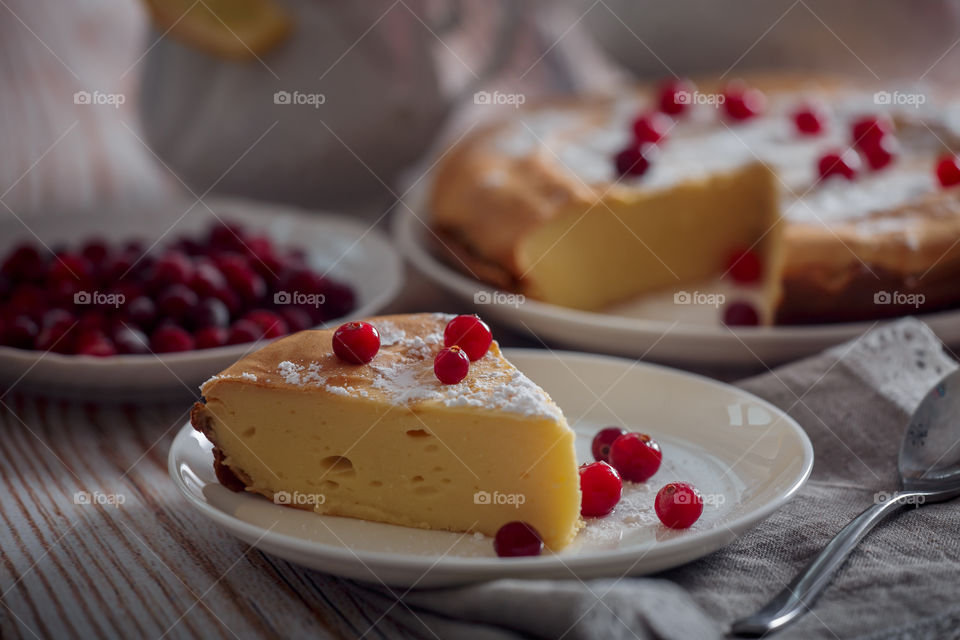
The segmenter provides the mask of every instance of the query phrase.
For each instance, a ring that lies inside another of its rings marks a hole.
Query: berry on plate
[[[655,510],[658,517],[665,526],[675,529],[683,529],[688,528],[698,520],[703,511],[703,500],[701,494],[693,485],[683,482],[673,482],[660,489],[655,500]]]
[[[581,495],[581,516],[586,517],[602,517],[611,513],[619,502],[622,494],[622,481],[617,471],[608,463],[600,461],[583,465],[579,468]]]
[[[610,463],[617,471],[623,479],[632,482],[644,482],[656,473],[661,464],[662,454],[659,444],[647,434],[633,432],[622,435],[613,442],[610,449]]]
[[[626,433],[626,430],[615,426],[611,426],[600,430],[594,437],[592,441],[592,453],[596,461],[609,462],[610,447],[617,438]]]
[[[539,533],[530,525],[521,521],[512,521],[502,526],[497,532],[494,539],[494,549],[499,557],[510,557],[537,556],[541,554],[543,547],[543,543]]]

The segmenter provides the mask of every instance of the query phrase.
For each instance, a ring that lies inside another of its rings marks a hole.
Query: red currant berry
[[[258,325],[262,331],[265,338],[276,338],[290,333],[289,329],[285,321],[277,314],[269,310],[258,309],[247,313],[243,318]]]
[[[884,168],[892,162],[899,150],[899,145],[897,140],[892,134],[889,134],[874,138],[860,145],[859,149],[869,168],[875,171]]]
[[[728,326],[755,326],[759,325],[760,321],[759,315],[756,309],[750,304],[746,302],[734,301],[724,306],[723,323]]]
[[[689,527],[697,521],[703,512],[703,500],[698,490],[689,483],[681,482],[673,482],[660,489],[655,500],[655,510],[658,517],[665,526],[675,529],[684,529]]]
[[[498,530],[494,539],[494,549],[499,557],[509,557],[536,556],[541,554],[543,547],[543,542],[538,532],[529,524],[519,521],[513,521],[504,525]]]
[[[238,344],[244,344],[257,341],[262,337],[263,333],[261,328],[256,324],[248,320],[240,319],[234,323],[229,329],[227,336],[227,344],[233,345]]]
[[[851,150],[846,150],[841,152],[830,152],[823,155],[818,162],[818,169],[820,178],[824,180],[834,176],[840,176],[848,180],[854,180],[862,166],[858,155]]]
[[[884,136],[893,132],[893,125],[888,117],[871,115],[863,117],[855,121],[851,127],[853,146],[860,146],[869,144]]]
[[[693,83],[686,79],[682,78],[668,80],[660,86],[659,100],[660,110],[665,113],[671,115],[678,115],[685,111],[692,102],[693,93],[696,89]]]
[[[656,473],[660,466],[662,459],[662,454],[659,444],[647,435],[640,433],[627,433],[617,438],[610,447],[610,463],[619,473],[623,479],[633,482],[643,482]]]
[[[609,462],[610,447],[617,438],[626,433],[626,430],[619,427],[610,426],[600,430],[594,437],[592,441],[592,453],[596,461]]]
[[[471,361],[479,360],[486,354],[492,342],[492,333],[488,325],[475,315],[459,315],[451,320],[446,326],[444,332],[444,347],[458,346],[465,352]]]
[[[670,117],[660,112],[655,112],[637,117],[634,121],[632,126],[634,134],[634,138],[637,143],[647,142],[655,144],[660,143],[670,129],[673,123]]]
[[[951,187],[960,184],[960,157],[948,154],[940,157],[937,163],[936,170],[937,176],[940,183],[943,187]]]
[[[734,281],[741,284],[755,284],[761,280],[763,269],[762,263],[758,255],[750,249],[742,249],[734,252],[729,259],[727,266],[727,271]]]
[[[631,143],[629,146],[617,153],[614,159],[617,173],[620,177],[633,176],[642,176],[649,168],[651,163],[657,155],[656,146],[649,143]]]
[[[816,135],[822,132],[824,128],[826,119],[825,114],[817,107],[813,105],[805,105],[793,113],[793,120],[797,131],[803,135]]]
[[[151,350],[157,353],[161,353],[180,352],[192,350],[195,346],[192,336],[185,330],[180,327],[171,325],[166,325],[155,330],[151,336],[150,341]]]
[[[215,326],[208,326],[197,330],[194,336],[196,349],[201,349],[216,348],[227,344],[229,334],[226,328]]]
[[[364,364],[370,362],[376,355],[381,345],[379,332],[371,323],[359,321],[357,322],[349,322],[340,326],[335,332],[332,339],[333,350],[337,357],[346,362],[354,364]]]
[[[737,121],[743,121],[759,115],[764,111],[766,104],[766,98],[763,92],[757,89],[744,87],[738,84],[734,84],[727,87],[724,91],[723,107],[728,117]]]
[[[622,481],[617,471],[606,462],[600,461],[583,465],[579,468],[580,486],[582,495],[581,508],[581,516],[586,517],[603,517],[612,512],[620,500],[622,492]]]
[[[434,365],[435,376],[444,384],[456,384],[462,381],[466,376],[469,370],[470,362],[469,358],[465,352],[458,346],[454,345],[446,348],[440,351],[435,358]]]

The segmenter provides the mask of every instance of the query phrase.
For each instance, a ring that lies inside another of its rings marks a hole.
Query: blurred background
[[[756,68],[828,69],[879,80],[955,80],[960,52],[960,3],[948,0],[902,1],[681,0],[669,3],[629,0],[569,0],[565,2],[372,0],[360,3],[312,0],[92,0],[5,0],[0,7],[0,80],[4,89],[0,102],[0,209],[7,222],[39,215],[96,209],[109,201],[137,202],[178,195],[231,194],[377,216],[390,205],[403,181],[417,178],[427,157],[468,122],[492,116],[497,109],[473,103],[478,90],[522,91],[527,98],[575,91],[610,91],[626,80],[701,73],[729,74]]]

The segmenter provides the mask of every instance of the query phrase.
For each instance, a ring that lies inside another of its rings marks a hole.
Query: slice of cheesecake
[[[202,385],[203,401],[194,406],[191,423],[214,444],[214,464],[221,483],[232,489],[259,493],[279,503],[323,513],[420,528],[494,535],[502,525],[518,519],[536,528],[548,548],[559,549],[570,543],[580,526],[580,490],[573,434],[558,407],[545,392],[503,357],[495,341],[485,356],[471,364],[466,380],[454,385],[442,385],[433,372],[433,358],[443,346],[443,329],[452,316],[440,314],[383,316],[369,320],[381,334],[381,349],[369,364],[357,365],[340,361],[331,350],[332,330],[305,331],[280,340],[240,360]]]

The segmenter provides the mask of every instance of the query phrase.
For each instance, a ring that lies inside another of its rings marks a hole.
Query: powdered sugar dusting
[[[712,105],[693,105],[689,113],[670,131],[668,143],[663,145],[656,161],[642,177],[623,177],[615,188],[671,188],[681,182],[728,171],[758,161],[775,170],[783,193],[782,209],[787,220],[827,225],[867,222],[875,212],[907,204],[939,189],[931,168],[943,140],[955,141],[960,134],[947,118],[955,105],[926,90],[931,102],[921,115],[911,107],[877,104],[873,92],[852,89],[820,98],[808,88],[793,94],[771,94],[767,109],[761,116],[733,125],[724,122],[720,112]],[[597,112],[583,107],[533,110],[517,114],[517,122],[503,128],[491,141],[493,151],[511,157],[540,154],[584,183],[604,190],[617,178],[612,157],[629,142],[632,120],[648,106],[643,98],[632,94],[613,101],[606,118],[596,118]],[[898,134],[902,147],[892,166],[852,182],[837,180],[819,181],[817,161],[826,151],[849,146],[850,124],[861,115],[886,111],[898,122]],[[809,100],[826,103],[831,124],[818,136],[797,136],[790,115],[799,102]]]
[[[257,376],[251,373],[245,372],[244,372],[240,374],[240,378],[245,380],[252,381],[257,381]]]
[[[300,372],[304,367],[289,361],[282,361],[278,366],[278,372],[288,384],[295,385],[300,385]]]
[[[338,396],[360,398],[378,397],[401,407],[426,402],[437,402],[449,407],[469,407],[494,409],[526,416],[538,416],[559,419],[563,416],[559,409],[539,387],[518,370],[500,365],[490,353],[473,363],[466,380],[454,385],[443,385],[433,373],[433,358],[444,346],[443,329],[453,316],[435,313],[426,324],[423,335],[414,335],[388,321],[377,322],[381,338],[381,350],[373,360],[354,375],[329,375],[318,361],[302,364],[286,361],[279,363],[277,373],[288,384],[300,386],[318,386]]]
[[[387,321],[377,323],[376,328],[379,334],[381,346],[391,346],[404,339],[406,335],[404,331],[391,322]]]

